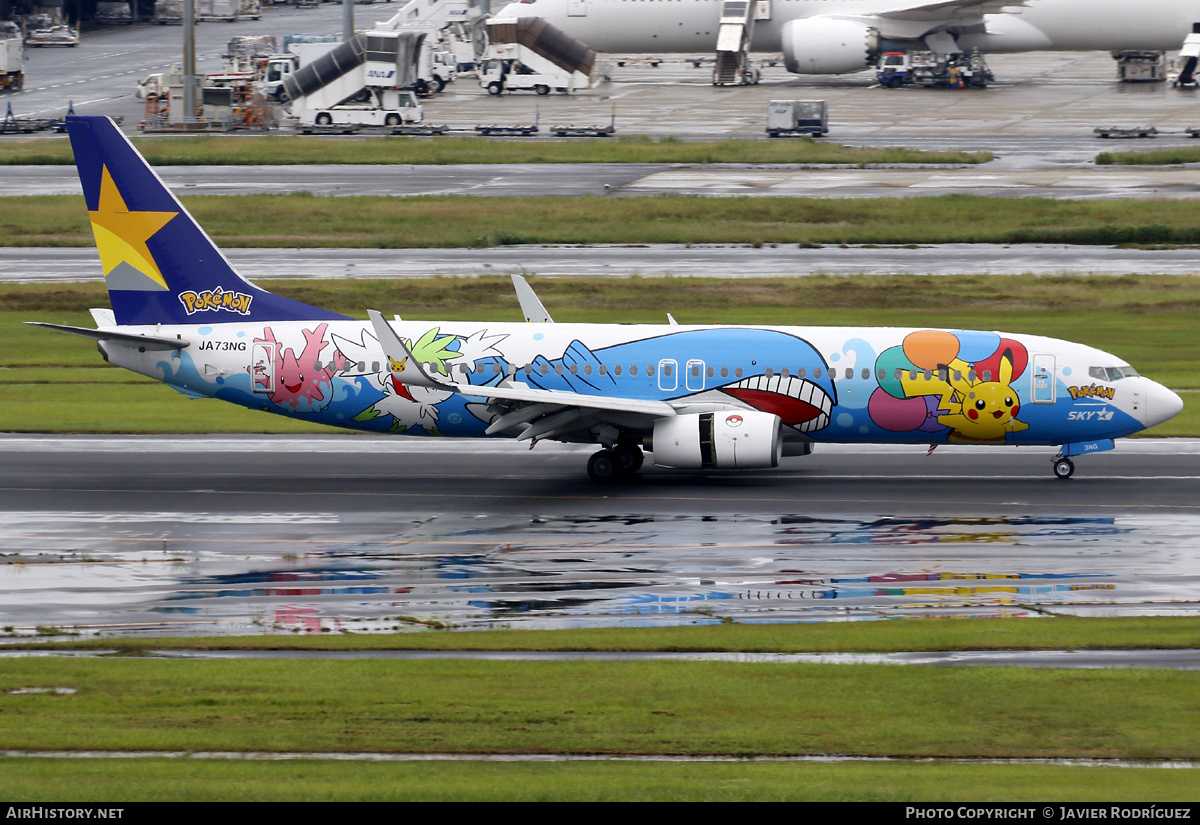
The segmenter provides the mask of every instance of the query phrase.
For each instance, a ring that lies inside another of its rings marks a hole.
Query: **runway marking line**
[[[692,496],[606,494],[606,488],[598,488],[596,495],[535,495],[488,493],[484,494],[443,492],[427,493],[404,491],[359,492],[319,491],[286,491],[264,492],[260,490],[176,490],[121,488],[54,488],[0,487],[0,493],[30,492],[39,493],[90,493],[143,494],[147,493],[189,495],[203,494],[251,498],[264,496],[342,498],[403,498],[448,500],[457,499],[473,500],[586,501],[664,501],[673,502],[779,503],[796,506],[796,498],[777,498],[759,495],[723,498]],[[1002,502],[1005,507],[1055,508],[1096,510],[1103,509],[1176,510],[1200,510],[1200,504],[1128,503],[1123,504],[1059,503],[1021,502]],[[879,498],[823,498],[807,497],[802,500],[807,505],[814,504],[899,505],[929,507],[932,503],[926,499]],[[940,508],[949,505],[985,507],[998,505],[982,501],[939,499],[936,503]],[[949,476],[945,478],[961,482],[961,477]],[[1130,480],[1143,480],[1148,477],[1129,477]]]

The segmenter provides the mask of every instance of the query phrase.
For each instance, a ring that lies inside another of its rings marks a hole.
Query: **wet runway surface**
[[[1161,167],[1092,166],[1091,160],[1102,148],[1085,141],[1075,164],[1061,165],[1043,155],[1044,140],[1011,138],[1003,143],[1012,146],[1012,154],[998,161],[973,166],[821,166],[733,164],[610,164],[602,163],[430,165],[309,165],[226,167],[221,166],[161,167],[156,171],[178,195],[230,195],[312,193],[323,196],[413,196],[417,195],[528,196],[629,196],[678,195],[857,198],[938,196],[948,194],[1066,199],[1194,198],[1200,191],[1200,170],[1189,166]],[[0,196],[73,195],[81,193],[74,167],[7,166]],[[905,138],[900,143],[918,143],[933,151],[963,148],[953,139],[933,142]],[[987,150],[988,141],[972,140],[965,145]],[[1080,146],[1079,140],[1061,139],[1060,148]],[[1161,140],[1154,148],[1168,148]]]
[[[86,635],[386,631],[439,623],[461,628],[562,627],[877,619],[890,617],[1191,614],[1199,611],[1200,442],[1135,440],[1085,462],[1067,483],[1050,475],[1050,450],[956,449],[825,447],[772,472],[698,476],[650,468],[628,485],[596,486],[583,473],[587,451],[548,443],[531,452],[511,443],[446,442],[333,436],[317,438],[0,438],[0,624],[11,639],[63,627]]]
[[[241,273],[252,279],[345,279],[458,277],[518,274],[552,277],[801,277],[813,275],[954,275],[963,274],[1124,275],[1128,274],[1189,275],[1200,273],[1200,249],[1125,250],[1108,246],[954,244],[918,246],[830,246],[802,249],[789,244],[772,245],[658,244],[565,246],[518,245],[477,249],[306,249],[302,251],[271,249],[227,249],[225,255]],[[0,248],[0,282],[17,283],[100,281],[102,270],[94,248]]]

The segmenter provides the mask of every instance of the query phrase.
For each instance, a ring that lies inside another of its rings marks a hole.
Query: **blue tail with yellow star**
[[[110,118],[93,116],[70,116],[66,122],[115,317],[120,325],[214,323],[241,321],[340,320],[347,317],[269,293],[243,279]]]

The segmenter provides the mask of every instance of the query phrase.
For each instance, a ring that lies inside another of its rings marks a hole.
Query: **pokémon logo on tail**
[[[67,126],[116,321],[122,325],[240,321],[343,320],[344,316],[271,294],[241,277],[110,118],[92,116],[68,116]]]

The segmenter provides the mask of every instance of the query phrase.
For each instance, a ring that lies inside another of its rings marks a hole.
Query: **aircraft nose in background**
[[[1147,428],[1155,426],[1172,418],[1181,412],[1183,408],[1183,402],[1179,395],[1166,387],[1151,380],[1147,380],[1146,398],[1145,421]]]

